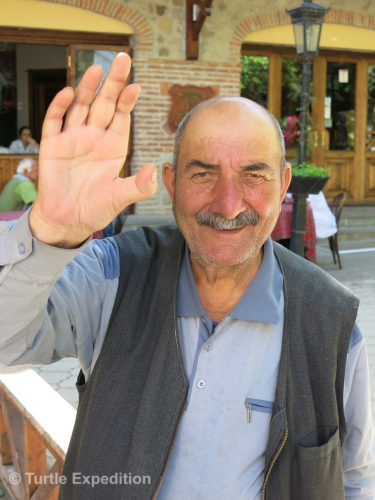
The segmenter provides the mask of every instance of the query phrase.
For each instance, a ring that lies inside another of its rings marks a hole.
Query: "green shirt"
[[[6,185],[0,196],[0,212],[15,211],[23,209],[25,205],[34,201],[37,195],[36,190],[32,181],[23,175],[16,174]]]

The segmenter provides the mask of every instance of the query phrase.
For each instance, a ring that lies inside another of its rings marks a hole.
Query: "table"
[[[292,217],[293,203],[282,203],[281,212],[275,227],[271,234],[271,238],[276,241],[278,240],[291,238],[291,227]],[[306,258],[315,263],[316,263],[316,246],[317,240],[313,215],[311,207],[307,204],[306,209],[306,220],[304,240],[304,245],[306,249]]]

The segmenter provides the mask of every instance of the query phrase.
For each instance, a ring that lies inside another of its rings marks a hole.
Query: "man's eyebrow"
[[[201,161],[202,160],[193,159],[185,165],[185,169],[189,170],[190,169],[198,167],[203,168],[209,170],[216,170],[220,169],[220,166],[217,164],[212,164]]]
[[[274,167],[273,169],[270,165],[260,162],[256,162],[258,163],[255,163],[247,165],[240,167],[240,170],[245,172],[250,171],[267,171],[271,173],[274,173]]]

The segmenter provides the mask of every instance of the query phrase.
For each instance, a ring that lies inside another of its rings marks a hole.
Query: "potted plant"
[[[288,191],[294,194],[318,194],[322,189],[328,180],[329,178],[329,169],[324,167],[319,167],[311,163],[304,163],[292,165],[292,179]]]

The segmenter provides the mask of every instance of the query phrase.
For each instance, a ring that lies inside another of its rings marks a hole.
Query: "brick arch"
[[[241,51],[241,47],[244,39],[247,34],[253,31],[275,27],[291,23],[290,16],[284,11],[277,11],[273,13],[263,14],[254,16],[250,16],[235,27],[230,44],[230,57],[238,59]],[[375,15],[368,15],[356,12],[332,8],[325,17],[325,23],[337,24],[341,24],[373,30],[375,30]]]
[[[134,31],[134,36],[136,40],[135,50],[149,51],[152,49],[153,41],[153,31],[148,20],[141,14],[137,11],[125,5],[116,2],[112,0],[41,0],[43,1],[51,3],[66,5],[79,8],[110,17],[125,22],[131,26]]]

